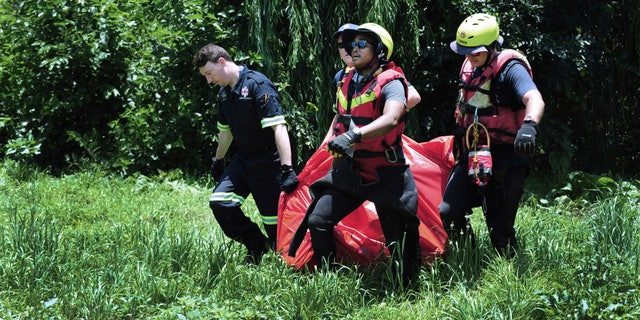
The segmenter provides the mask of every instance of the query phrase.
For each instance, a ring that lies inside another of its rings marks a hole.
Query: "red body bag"
[[[403,135],[404,154],[413,174],[418,191],[418,216],[421,221],[419,229],[423,263],[430,263],[436,257],[442,254],[447,236],[440,219],[438,209],[454,160],[452,152],[453,146],[453,136],[439,137],[427,142],[419,143]],[[288,194],[282,193],[279,202],[277,251],[281,253],[287,264],[298,269],[312,266],[316,264],[308,230],[294,258],[287,255],[291,241],[311,202],[308,186],[325,175],[331,167],[332,159],[324,144],[314,153],[298,176],[300,183],[296,190]],[[365,265],[386,259],[388,252],[375,208],[372,202],[366,202],[341,221],[334,229],[334,236],[336,240],[336,259],[341,262]]]

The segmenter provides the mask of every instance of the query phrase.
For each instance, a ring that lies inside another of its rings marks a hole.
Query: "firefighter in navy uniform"
[[[455,53],[466,56],[460,72],[460,92],[455,113],[457,127],[456,131],[457,141],[464,141],[463,135],[475,121],[485,126],[489,132],[489,140],[482,141],[485,145],[490,143],[490,151],[493,164],[492,173],[485,186],[475,185],[469,175],[468,145],[461,143],[461,151],[447,185],[439,208],[442,221],[452,243],[466,238],[475,244],[475,238],[466,218],[473,207],[482,206],[492,245],[499,253],[513,258],[517,244],[514,225],[525,179],[528,174],[527,158],[535,153],[536,126],[541,120],[545,107],[543,99],[533,80],[530,66],[524,55],[514,50],[497,51],[504,39],[499,34],[499,27],[495,17],[487,14],[475,14],[466,18],[460,25],[456,34],[456,40],[450,43],[450,47]]]
[[[395,70],[393,62],[389,61],[393,50],[393,40],[385,28],[373,23],[365,23],[356,28],[343,30],[342,37],[345,48],[352,58],[354,66],[345,77],[337,98],[337,114],[327,148],[334,158],[331,170],[322,178],[312,184],[310,188],[313,200],[300,227],[291,243],[289,255],[294,256],[302,238],[308,228],[317,264],[334,266],[336,247],[333,230],[338,223],[368,199],[375,205],[385,239],[395,266],[402,262],[402,279],[409,282],[419,267],[420,255],[417,209],[418,196],[414,179],[402,152],[402,139],[405,123],[407,87],[402,73]]]
[[[210,44],[205,46],[195,55],[193,63],[208,82],[220,86],[218,97],[218,144],[212,166],[212,174],[217,183],[210,198],[210,206],[225,235],[243,244],[248,250],[246,262],[259,264],[263,254],[275,247],[277,227],[277,214],[280,191],[291,192],[298,186],[297,176],[292,167],[292,153],[286,124],[276,87],[265,75],[234,63],[225,49],[216,45]],[[243,213],[240,207],[251,193],[260,214],[261,220],[267,235],[263,234],[259,226]],[[233,140],[235,151],[229,165],[225,168],[225,157]]]

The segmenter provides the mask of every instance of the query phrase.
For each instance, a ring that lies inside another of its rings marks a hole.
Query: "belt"
[[[393,163],[400,162],[398,161],[404,162],[405,158],[403,153],[402,148],[397,149],[395,148],[388,148],[383,151],[377,151],[379,152],[374,151],[364,150],[355,150],[353,158],[374,158],[381,157],[386,158],[389,162]]]

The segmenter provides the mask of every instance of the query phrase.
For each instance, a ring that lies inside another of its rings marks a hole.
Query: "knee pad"
[[[308,219],[308,227],[311,232],[328,232],[333,230],[333,224],[329,221],[317,215],[315,215],[311,214]]]
[[[451,215],[451,206],[447,203],[443,202],[438,207],[441,220],[445,229],[449,229],[452,227],[451,225],[458,221]]]
[[[444,202],[442,202],[438,207],[439,213],[442,219],[443,216],[448,216],[451,209],[450,205],[448,203]]]

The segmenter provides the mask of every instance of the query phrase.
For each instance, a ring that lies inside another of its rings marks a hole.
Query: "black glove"
[[[293,191],[298,187],[299,181],[295,172],[291,166],[287,165],[282,165],[281,167],[282,173],[281,177],[280,186],[281,190],[289,193]]]
[[[359,131],[349,130],[328,142],[327,149],[333,157],[340,157],[346,154],[349,148],[351,148],[355,143],[360,141],[362,136]]]
[[[517,154],[524,156],[531,156],[535,154],[535,140],[537,132],[535,127],[536,123],[532,121],[528,121],[523,123],[521,127],[518,131],[514,144],[514,149]]]
[[[218,159],[214,157],[212,157],[212,164],[210,169],[213,179],[218,183],[224,171],[225,166],[225,162],[224,158]]]

